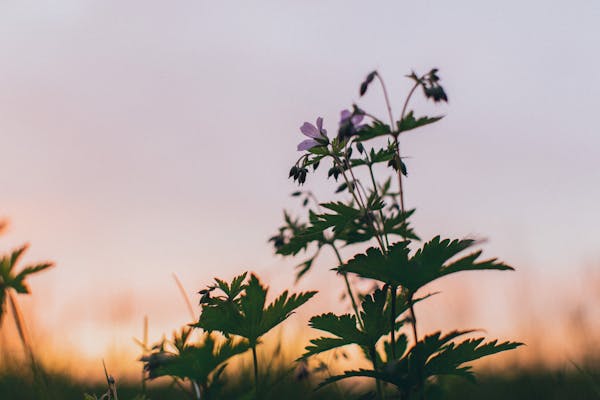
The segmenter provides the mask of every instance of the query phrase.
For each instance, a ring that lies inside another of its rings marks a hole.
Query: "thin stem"
[[[173,387],[175,384],[190,400],[195,400],[194,394],[190,393],[188,389],[177,377],[173,377],[173,381],[169,387]]]
[[[8,298],[12,313],[18,332],[22,344],[25,351],[30,358],[33,365],[35,365],[35,361],[27,330],[22,314],[15,298],[12,292],[8,289]]]
[[[409,307],[411,315],[411,322],[415,345],[415,347],[418,342],[417,323],[416,315],[414,309],[413,294],[409,293],[408,299]],[[425,400],[424,385],[423,379],[421,374],[423,374],[421,370],[418,371],[419,379],[419,388],[420,392],[419,396],[420,400]]]
[[[177,275],[175,273],[171,273],[181,294],[185,302],[188,309],[188,311],[192,320],[196,320],[197,319],[195,313],[194,313],[191,301],[182,283],[179,279]]]
[[[195,380],[192,380],[192,385],[194,392],[195,395],[197,400],[201,400],[201,393],[200,388],[198,384]]]
[[[410,294],[409,297],[409,307],[411,314],[411,323],[414,337],[415,345],[418,341],[417,324],[417,322],[416,315],[414,310],[414,306],[412,294]]]
[[[404,199],[403,182],[402,175],[402,170],[401,166],[402,165],[398,165],[397,178],[398,176],[399,197],[400,209],[403,214],[405,212]],[[397,154],[399,163],[400,164],[402,163],[400,152],[400,147],[399,142],[397,134],[395,137],[394,135],[394,142],[396,149]]]
[[[383,233],[384,241],[385,239],[386,248],[389,248],[389,241],[387,233],[385,231],[385,219],[382,211],[380,208],[379,213],[381,221],[381,232]],[[367,164],[369,171],[373,188],[374,193],[379,197],[380,197],[378,192],[377,187],[376,181],[374,176],[373,167],[371,163],[371,159]]]
[[[359,313],[357,304],[352,291],[350,283],[348,278],[347,273],[343,272],[342,275],[344,279],[349,298],[350,298],[354,312],[356,316],[361,329],[364,329],[364,325]],[[340,265],[344,263],[339,252],[337,248],[334,243],[330,243],[330,245],[333,249]]]
[[[381,84],[387,109],[390,120],[391,126],[389,127],[393,129],[394,122],[393,115],[391,107],[391,103],[388,94],[387,89],[382,77],[381,77],[379,73],[376,74],[376,75]]]
[[[351,184],[344,170],[344,165],[341,161],[337,156],[333,156],[334,160],[340,168],[343,177],[346,183],[351,194],[361,209],[364,210],[367,217],[371,223],[376,233],[375,237],[381,249],[385,254],[385,247],[379,235],[379,233],[375,224],[369,213],[367,208],[362,199],[359,191],[355,191],[354,184]],[[356,193],[356,192],[358,192],[358,197]],[[348,169],[351,171],[351,168]]]
[[[392,357],[395,362],[396,359],[396,347],[395,332],[396,310],[396,304],[397,290],[396,286],[390,285],[391,297],[391,314],[390,318],[391,330],[391,347]]]
[[[408,104],[412,96],[417,88],[421,85],[420,80],[416,83],[415,84],[411,89],[406,99],[401,113],[401,117],[400,121],[402,121],[404,119]]]
[[[253,359],[254,371],[254,377],[255,389],[256,399],[258,399],[258,388],[259,384],[258,377],[258,362],[257,358],[256,345],[253,345],[252,348]]]
[[[404,214],[405,211],[404,202],[404,196],[402,178],[402,170],[398,164],[398,180],[400,203],[401,210]],[[415,91],[421,84],[419,80],[411,89],[404,103],[401,114],[400,121],[404,120],[408,104],[411,98]],[[400,133],[399,131],[398,133],[394,134],[394,143],[395,145],[399,163],[402,164],[400,148],[398,137]]]
[[[374,371],[378,371],[377,360],[377,355],[376,351],[375,346],[372,346],[369,350],[371,357],[373,367]],[[376,382],[377,398],[379,399],[383,399],[383,394],[381,382],[378,378],[376,378]]]
[[[34,354],[26,324],[16,298],[9,289],[7,295],[15,323],[24,349],[28,356],[30,361],[34,379],[35,389],[39,398],[44,399],[48,398],[48,381],[43,369],[37,362]]]

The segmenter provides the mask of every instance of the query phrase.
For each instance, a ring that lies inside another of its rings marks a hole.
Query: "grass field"
[[[585,373],[572,369],[563,371],[555,370],[518,370],[508,373],[490,374],[480,374],[476,385],[460,379],[444,379],[428,393],[427,399],[460,399],[464,400],[473,399],[516,399],[542,399],[546,400],[573,399],[600,399],[598,384],[600,380],[600,368],[595,368]],[[84,393],[93,393],[99,395],[106,391],[106,386],[101,384],[92,385],[72,379],[65,375],[46,375],[46,389],[42,392],[26,374],[21,375],[13,371],[0,374],[0,399],[13,400],[47,399],[82,400]],[[282,379],[269,378],[269,388],[261,397],[265,399],[325,399],[360,398],[367,393],[369,388],[349,381],[342,391],[332,387],[315,391],[316,382],[295,380],[290,374]],[[180,389],[169,384],[168,379],[149,385],[147,394],[150,399],[188,399],[191,397]],[[219,398],[226,399],[242,399],[252,392],[250,370],[237,377],[228,377],[236,383],[228,386],[228,390]],[[125,400],[133,399],[142,392],[140,382],[123,382],[117,384],[119,399]]]

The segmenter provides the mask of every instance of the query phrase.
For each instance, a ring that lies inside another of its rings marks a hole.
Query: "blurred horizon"
[[[216,276],[227,279],[246,270],[256,271],[275,294],[293,285],[295,261],[278,258],[267,241],[280,225],[284,208],[301,214],[300,204],[288,195],[297,188],[286,176],[296,158],[300,124],[323,116],[326,128],[334,132],[341,110],[357,103],[386,115],[382,95],[375,86],[360,100],[357,89],[364,76],[376,68],[386,80],[396,114],[411,84],[404,75],[437,67],[451,101],[442,107],[418,97],[412,105],[417,115],[446,115],[441,122],[401,138],[409,174],[406,185],[408,207],[417,209],[412,222],[423,240],[435,236],[485,238],[484,255],[501,259],[517,269],[510,273],[485,272],[445,279],[429,291],[442,290],[422,311],[424,331],[440,328],[485,328],[486,336],[527,342],[527,346],[504,356],[507,363],[566,365],[589,354],[600,338],[600,193],[595,112],[600,91],[600,55],[590,49],[597,48],[599,3],[578,1],[563,5],[510,1],[496,6],[474,2],[400,4],[389,0],[371,8],[356,1],[250,4],[230,2],[116,2],[66,1],[54,4],[11,0],[0,4],[0,146],[3,150],[0,179],[4,192],[0,216],[11,223],[0,239],[4,253],[25,242],[32,244],[24,261],[52,260],[56,267],[30,279],[33,295],[18,296],[37,348],[68,365],[85,364],[90,376],[98,372],[101,358],[116,354],[131,362],[114,368],[121,373],[138,372],[137,349],[131,338],[141,336],[143,316],[149,317],[151,341],[190,321],[185,305],[171,274],[177,274],[194,304],[199,291]],[[295,290],[314,288],[321,292],[287,324],[300,327],[316,312],[345,310],[338,300],[343,285],[330,269],[336,262],[327,254]],[[324,200],[333,199],[332,185],[319,172],[304,185]],[[318,333],[295,329],[300,341]],[[2,335],[15,335],[8,320]]]

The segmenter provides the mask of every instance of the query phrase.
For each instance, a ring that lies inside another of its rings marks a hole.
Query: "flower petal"
[[[355,115],[351,118],[351,120],[352,124],[356,126],[357,125],[363,120],[364,116],[365,115],[359,114]]]
[[[347,119],[351,117],[351,113],[349,110],[345,109],[341,111],[341,116],[340,123],[342,123],[346,121]]]
[[[314,125],[308,122],[306,122],[300,127],[300,131],[306,136],[312,138],[317,138],[320,136],[319,131]]]
[[[298,144],[297,149],[299,151],[304,151],[309,149],[318,145],[318,142],[312,139],[307,139]]]
[[[320,133],[321,132],[323,131],[323,119],[322,117],[318,117],[316,121],[316,125]]]

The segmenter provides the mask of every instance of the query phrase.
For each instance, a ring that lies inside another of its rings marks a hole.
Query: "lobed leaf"
[[[425,116],[415,119],[413,111],[410,111],[403,119],[397,122],[398,133],[400,133],[411,130],[430,124],[434,123],[442,119],[444,116],[430,117]]]

